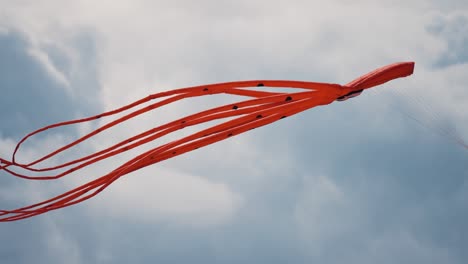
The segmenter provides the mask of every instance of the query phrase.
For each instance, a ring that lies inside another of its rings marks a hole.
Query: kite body
[[[45,201],[13,210],[0,210],[0,222],[13,221],[27,218],[82,202],[96,195],[117,179],[136,170],[208,145],[268,124],[317,106],[330,104],[335,101],[344,101],[359,95],[365,90],[395,79],[412,75],[414,68],[414,62],[402,62],[385,66],[360,77],[345,85],[311,82],[274,80],[261,80],[232,82],[204,85],[173,90],[150,95],[133,103],[114,110],[90,117],[53,124],[32,132],[19,141],[10,160],[0,158],[0,169],[14,176],[30,180],[52,180],[60,178],[103,160],[143,145],[186,127],[197,125],[214,120],[231,119],[182,138],[172,141],[142,153],[106,174],[90,182]],[[134,136],[107,148],[86,156],[49,167],[40,167],[41,163],[74,146],[102,132],[137,116],[174,102],[188,98],[215,94],[228,94],[248,97],[250,99],[217,107],[181,118],[156,127]],[[58,127],[91,121],[110,116],[139,107],[140,108],[104,125],[84,136],[42,157],[28,163],[16,162],[16,156],[22,144],[29,138],[41,132]],[[254,90],[260,86],[297,88],[301,91],[291,93]],[[34,176],[17,173],[15,168],[33,172],[52,173],[45,176]],[[143,104],[152,102],[159,99],[158,101],[142,107]],[[53,174],[59,169],[63,172]]]

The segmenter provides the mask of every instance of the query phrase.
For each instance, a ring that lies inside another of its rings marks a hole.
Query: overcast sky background
[[[200,84],[248,79],[285,79],[345,83],[380,66],[399,61],[416,61],[415,75],[386,84],[351,100],[316,108],[276,123],[141,170],[122,178],[97,197],[76,206],[18,222],[0,224],[0,263],[361,263],[468,263],[468,151],[441,134],[447,131],[468,140],[468,2],[464,0],[367,1],[361,0],[302,1],[226,0],[124,1],[16,1],[0,0],[0,157],[9,158],[17,141],[31,130],[53,123],[109,110],[156,92]],[[0,209],[12,209],[56,195],[107,172],[136,153],[136,151],[55,182],[27,182],[0,172]],[[226,102],[231,98],[222,96],[187,101],[130,122],[62,157],[68,158],[95,150],[167,120]],[[100,123],[58,130],[33,138],[20,153],[19,159],[26,161],[83,134]],[[407,114],[417,117],[424,125],[414,121]]]

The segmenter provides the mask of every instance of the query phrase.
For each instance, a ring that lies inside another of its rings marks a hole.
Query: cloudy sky
[[[133,173],[119,180],[99,196],[82,204],[18,222],[0,224],[0,263],[340,263],[468,263],[468,152],[451,138],[468,138],[468,2],[464,0],[320,1],[215,0],[133,1],[0,0],[0,157],[9,158],[17,141],[28,132],[49,124],[109,110],[156,92],[200,84],[248,79],[284,79],[344,83],[380,66],[399,61],[416,61],[414,76],[391,82],[351,100],[316,108],[276,123]],[[26,182],[0,171],[0,209],[12,209],[53,196],[105,173],[132,156],[136,151],[55,182]],[[223,96],[183,102],[129,122],[67,154],[68,158],[95,150],[168,120],[232,100]],[[27,161],[85,133],[100,123],[93,123],[53,131],[34,138],[19,152],[19,161]]]

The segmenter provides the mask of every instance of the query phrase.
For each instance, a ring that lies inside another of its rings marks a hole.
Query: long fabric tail
[[[195,133],[167,143],[142,153],[108,173],[92,181],[50,199],[24,207],[12,210],[0,210],[0,222],[13,221],[23,219],[82,202],[96,195],[120,177],[147,166],[174,157],[277,121],[317,106],[330,104],[336,100],[397,78],[408,76],[413,73],[414,63],[404,62],[389,65],[376,70],[357,79],[344,86],[336,84],[311,82],[275,80],[257,80],[221,83],[184,88],[153,94],[120,108],[89,117],[52,124],[32,132],[18,142],[10,160],[0,159],[0,169],[14,176],[30,180],[54,180],[76,172],[90,165],[146,144],[176,131],[208,122],[227,118],[231,119]],[[82,157],[51,166],[39,166],[44,162],[110,128],[120,125],[133,118],[161,107],[184,99],[215,94],[223,94],[244,96],[250,99],[217,107],[181,118],[153,128],[131,137],[112,146]],[[87,122],[129,111],[133,111],[105,124],[93,131],[41,157],[26,163],[17,162],[17,155],[23,143],[33,136],[50,129]],[[272,92],[254,89],[264,86],[274,88],[299,88],[296,92]],[[15,167],[26,171],[48,173],[44,176],[33,176],[16,172]]]

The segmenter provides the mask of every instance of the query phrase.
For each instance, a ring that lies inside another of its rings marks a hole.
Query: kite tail
[[[57,179],[95,163],[157,139],[186,127],[204,124],[217,120],[221,123],[153,148],[136,156],[108,173],[66,192],[38,203],[11,210],[0,210],[0,222],[14,221],[27,218],[82,202],[95,196],[121,177],[142,168],[226,139],[269,124],[317,106],[329,104],[336,100],[355,96],[363,90],[412,73],[414,68],[414,62],[404,62],[383,67],[367,74],[353,81],[346,86],[336,84],[296,81],[274,80],[257,80],[222,83],[190,87],[154,94],[117,109],[89,117],[57,123],[37,130],[25,136],[17,145],[13,153],[11,161],[0,159],[0,170],[21,178],[39,180],[48,180]],[[224,105],[186,116],[158,126],[94,153],[50,167],[36,167],[42,162],[102,132],[137,116],[183,99],[215,94],[240,95],[252,98]],[[132,109],[137,106],[141,107],[99,127],[91,132],[37,159],[24,164],[16,162],[15,157],[22,143],[32,136],[49,129],[91,121]],[[23,175],[10,170],[9,166],[35,172],[42,172],[69,168],[65,171],[56,175],[40,176]],[[263,86],[274,88],[297,88],[307,90],[299,92],[267,92],[259,90],[250,90]],[[154,103],[149,102],[157,98],[162,99]],[[151,105],[143,106],[144,102]],[[224,118],[230,118],[227,122]]]

